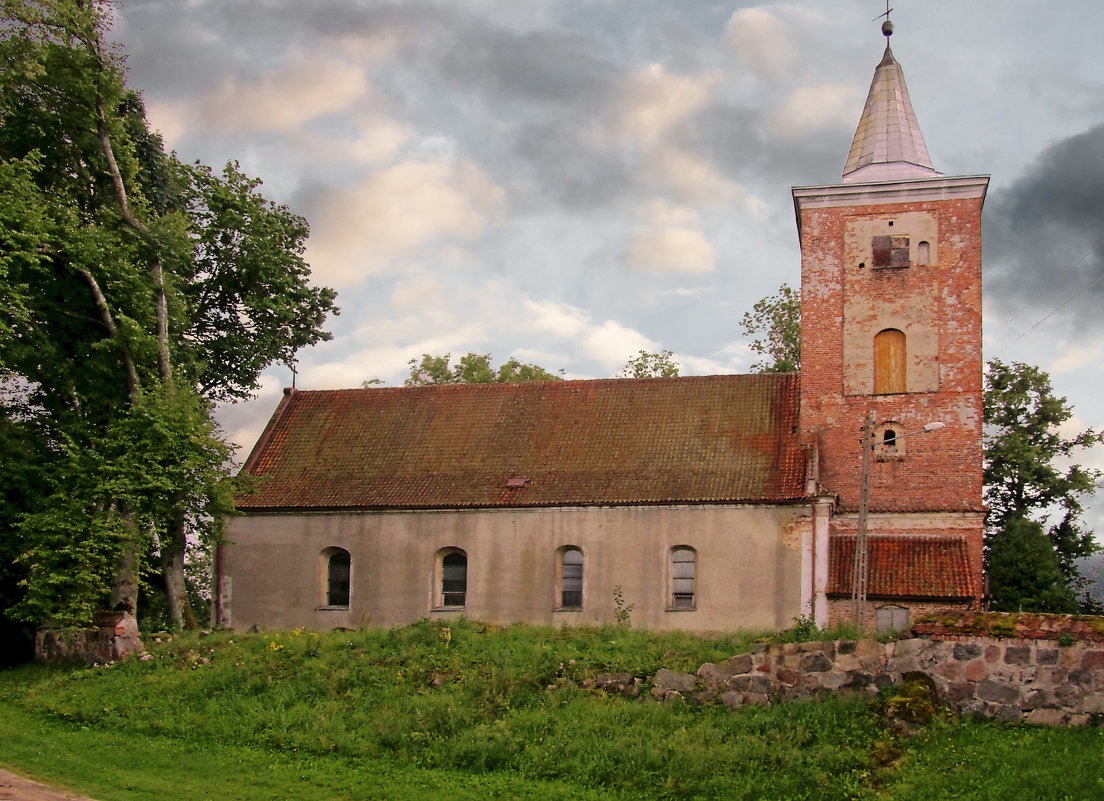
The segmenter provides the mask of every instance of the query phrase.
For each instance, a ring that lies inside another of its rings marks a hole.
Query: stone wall
[[[873,640],[762,644],[750,653],[736,656],[720,664],[704,663],[695,675],[661,670],[652,678],[651,696],[659,700],[686,698],[699,703],[720,702],[732,709],[751,704],[767,705],[782,700],[816,697],[826,692],[851,692],[873,696],[883,687],[900,682],[906,673],[921,672],[932,678],[943,700],[960,713],[1049,725],[1085,725],[1104,711],[1104,644],[1081,641],[1059,646],[1058,641],[962,637],[955,639],[905,639],[884,643]],[[635,685],[624,685],[630,695]],[[608,676],[604,688],[611,689]]]
[[[85,628],[42,628],[37,631],[35,641],[35,655],[37,660],[48,662],[71,662],[106,663],[116,661],[143,650],[136,621],[131,614],[124,612],[101,612],[95,614],[93,626]]]

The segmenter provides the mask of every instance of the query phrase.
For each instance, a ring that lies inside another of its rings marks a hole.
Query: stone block
[[[1091,720],[1091,716],[1084,713],[1072,713],[1068,716],[1067,725],[1071,727],[1081,727],[1089,724]]]
[[[964,662],[979,658],[983,655],[983,650],[981,646],[975,643],[955,643],[952,650],[954,659]]]
[[[933,674],[949,681],[961,681],[964,677],[964,667],[960,662],[954,661],[949,661],[941,664],[936,667]]]
[[[1066,683],[1054,689],[1054,696],[1058,703],[1064,706],[1071,707],[1077,707],[1084,693],[1082,689],[1075,684]]]
[[[852,653],[836,655],[835,665],[838,670],[849,671],[858,670],[863,666],[858,656]]]
[[[719,697],[724,706],[730,709],[737,709],[744,705],[744,694],[736,691],[729,691],[724,693]]]
[[[1008,665],[1027,665],[1031,663],[1032,659],[1032,648],[1028,646],[1010,646],[1005,647],[1004,659],[1004,663]]]
[[[753,658],[751,654],[741,654],[731,658],[721,665],[731,675],[749,672],[753,667]]]
[[[1104,694],[1098,693],[1094,693],[1083,696],[1080,706],[1080,710],[1085,713],[1094,714],[1104,713]]]
[[[874,677],[869,673],[861,671],[852,671],[848,673],[848,680],[844,687],[850,690],[870,690],[876,692],[877,689],[874,683]]]
[[[842,640],[836,642],[836,651],[837,657],[841,655],[850,655],[855,653],[857,644],[856,641],[846,640]]]
[[[652,681],[653,685],[670,691],[674,691],[682,693],[694,691],[697,681],[696,677],[691,674],[672,671],[665,668],[660,668],[657,672]]]
[[[1041,666],[1036,672],[1035,682],[1039,687],[1054,688],[1062,684],[1067,680],[1069,672],[1068,668],[1061,666],[1055,665],[1053,666]]]
[[[829,690],[837,690],[843,687],[847,684],[849,678],[847,672],[835,671],[819,674],[819,682],[822,689]]]
[[[1049,726],[1057,726],[1064,725],[1068,720],[1068,713],[1058,709],[1038,707],[1034,709],[1027,715],[1026,722],[1030,724]]]
[[[1003,654],[1003,650],[1002,646],[994,644],[985,646],[985,650],[984,657],[987,662],[993,663],[999,661]]]
[[[896,657],[889,660],[887,667],[890,672],[898,674],[920,671],[922,667],[919,659],[914,656],[900,658]]]
[[[721,666],[713,663],[704,663],[698,669],[697,674],[707,686],[719,686],[725,684],[732,674]]]
[[[1016,705],[1002,706],[994,712],[993,718],[997,720],[1012,721],[1018,721],[1022,719],[1024,714],[1020,706]]]
[[[1039,665],[1054,665],[1058,664],[1059,657],[1059,653],[1058,649],[1052,648],[1039,648],[1036,653],[1036,663]]]
[[[868,672],[875,673],[880,672],[885,668],[887,661],[884,656],[872,656],[860,656],[860,661],[862,669]]]
[[[920,639],[911,639],[907,640],[900,640],[896,642],[896,646],[893,654],[895,658],[916,656],[927,649],[929,641]]]
[[[989,672],[989,663],[983,659],[976,659],[964,665],[964,675],[965,679],[975,682],[988,678]]]
[[[947,700],[951,701],[958,705],[965,701],[974,697],[976,688],[976,684],[972,682],[962,681],[958,682],[951,682],[943,689],[943,693]]]
[[[1017,688],[988,679],[978,683],[976,691],[976,697],[984,701],[1004,705],[1010,705],[1018,703],[1020,699],[1020,692]]]
[[[1093,686],[1093,674],[1085,670],[1071,670],[1068,676],[1068,682],[1074,684],[1083,689],[1091,689]]]
[[[799,680],[801,675],[799,671],[788,669],[781,669],[776,672],[776,678],[782,685],[792,686],[796,685]]]
[[[832,661],[827,655],[822,652],[806,653],[802,658],[800,664],[800,668],[807,672],[824,672],[832,670],[834,666]]]
[[[1084,652],[1081,659],[1080,668],[1085,671],[1100,669],[1104,668],[1104,650],[1099,650],[1095,649]]]

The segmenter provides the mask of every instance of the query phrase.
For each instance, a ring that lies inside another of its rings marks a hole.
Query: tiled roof
[[[650,379],[628,379],[315,391],[288,391],[245,466],[245,472],[262,478],[256,492],[237,499],[241,509],[446,508],[795,500],[804,497],[805,457],[797,438],[799,384],[797,374],[760,374]]]
[[[914,536],[893,536],[879,535],[868,538],[868,562],[869,566],[868,597],[930,599],[973,598],[976,594],[966,540],[960,537]],[[853,534],[830,537],[828,595],[851,596],[855,538]]]

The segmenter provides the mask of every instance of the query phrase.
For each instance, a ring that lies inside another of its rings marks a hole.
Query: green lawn
[[[745,650],[752,637],[714,639],[644,633],[627,629],[565,630],[424,623],[388,631],[188,636],[150,646],[150,657],[108,667],[50,668],[31,666],[0,672],[0,762],[105,801],[191,796],[206,799],[367,799],[478,798],[604,799],[1104,799],[1104,734],[1100,729],[1054,730],[950,720],[937,722],[902,742],[888,734],[870,705],[860,699],[836,699],[730,712],[722,707],[611,697],[579,688],[580,681],[605,669],[649,675],[662,666],[686,670]]]

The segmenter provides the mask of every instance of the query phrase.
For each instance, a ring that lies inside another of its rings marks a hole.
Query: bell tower
[[[858,581],[855,551],[864,551],[868,603],[862,612],[867,627],[900,628],[916,613],[934,608],[974,606],[983,590],[981,217],[988,176],[946,176],[934,169],[909,97],[901,67],[887,43],[886,50],[876,70],[839,184],[792,188],[802,255],[801,437],[817,456],[810,486],[820,499],[831,498],[830,518],[814,541],[811,596],[818,623],[852,620]],[[864,427],[869,424],[867,460],[863,458]],[[882,29],[888,38],[893,28],[887,20]],[[869,513],[859,514],[864,499]]]

